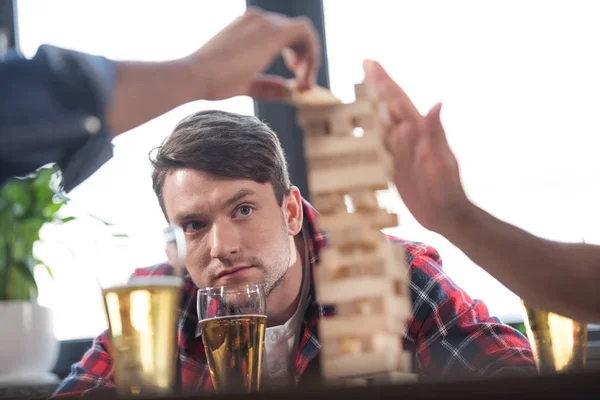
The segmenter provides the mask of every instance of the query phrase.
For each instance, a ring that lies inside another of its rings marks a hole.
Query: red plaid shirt
[[[388,238],[404,246],[411,277],[410,284],[413,316],[408,323],[407,333],[404,338],[404,348],[414,353],[414,370],[423,377],[432,376],[486,376],[510,373],[535,373],[535,364],[529,343],[524,335],[489,315],[487,308],[481,301],[473,300],[448,277],[442,269],[441,259],[436,250],[424,244],[412,242],[393,237]],[[179,309],[178,360],[181,388],[183,392],[212,392],[213,388],[201,337],[197,333],[198,319],[196,306],[197,288],[187,274],[184,285],[182,303]],[[107,331],[95,338],[92,348],[85,353],[81,361],[73,365],[70,375],[65,379],[57,390],[55,396],[80,395],[92,389],[114,387],[112,376],[113,370]],[[330,314],[331,310],[326,310],[315,300],[314,280],[309,295],[309,303],[301,329],[301,338],[295,361],[295,382],[300,385],[306,380],[319,377],[319,360],[320,346],[317,329],[319,318]],[[316,213],[309,203],[304,202],[305,227],[310,237],[309,245],[310,263],[314,266],[318,260],[319,250],[325,246],[325,239],[316,226]],[[166,264],[160,264],[152,267],[136,270],[135,275],[159,275],[168,273],[172,268]]]

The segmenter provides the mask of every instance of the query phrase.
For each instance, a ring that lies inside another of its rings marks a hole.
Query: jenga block
[[[304,144],[305,156],[310,160],[320,158],[336,157],[341,155],[362,153],[367,152],[382,152],[383,146],[380,138],[374,135],[365,135],[361,137],[347,136],[315,136],[306,138]]]
[[[352,122],[356,122],[356,119],[362,116],[367,116],[377,111],[375,103],[367,100],[357,100],[356,102],[347,104],[342,104],[319,107],[304,107],[299,109],[297,113],[297,121],[300,126],[304,127],[316,122],[321,122],[345,119]],[[353,127],[356,127],[356,123],[352,123]]]
[[[365,335],[357,335],[352,333],[340,336],[327,338],[323,338],[323,351],[322,356],[325,358],[332,358],[349,354],[374,353],[383,352],[387,351],[399,354],[402,348],[401,338],[396,334],[389,332],[372,332]]]
[[[404,259],[398,260],[394,258],[394,253],[391,247],[383,237],[381,241],[373,250],[356,247],[344,252],[337,248],[331,247],[324,248],[320,253],[319,267],[315,269],[315,276],[317,281],[322,282],[361,276],[370,276],[379,277],[384,276],[390,279],[405,279],[407,272]],[[391,246],[401,246],[397,244]]]
[[[358,189],[369,188],[373,190],[384,190],[388,189],[388,177],[385,169],[380,163],[372,163],[364,165],[348,166],[341,168],[333,168],[325,170],[313,170],[309,172],[309,183],[312,192],[316,195],[323,193],[334,192],[346,192]]]
[[[369,190],[357,190],[347,193],[351,200],[352,205],[356,212],[366,212],[377,211],[379,208],[379,203],[375,191]]]
[[[323,376],[327,379],[336,379],[346,377],[366,376],[393,371],[404,371],[404,366],[400,364],[401,360],[397,353],[387,352],[373,353],[354,355],[347,355],[329,359],[323,359],[321,362]]]
[[[386,332],[393,333],[401,337],[406,331],[406,314],[403,318],[396,315],[381,314],[383,315],[370,315],[350,317],[342,317],[336,316],[327,318],[320,320],[320,337],[324,339],[331,339],[346,335],[366,336],[376,332]]]
[[[318,122],[305,127],[304,131],[306,135],[305,142],[317,137],[325,136],[329,134],[329,126],[327,122]]]
[[[349,213],[339,212],[335,214],[326,215],[319,217],[318,223],[321,229],[328,231],[335,231],[355,226],[361,226],[378,230],[398,226],[398,220],[396,214],[389,213],[385,210],[377,208],[375,211],[369,212],[359,212]]]
[[[329,281],[319,282],[318,295],[318,300],[323,304],[334,304],[351,301],[364,298],[377,298],[389,295],[394,295],[396,291],[394,280],[384,276],[385,277],[364,277],[352,278],[336,281]]]
[[[290,103],[300,107],[303,106],[323,106],[335,104],[340,104],[341,100],[336,97],[331,91],[323,87],[314,84],[310,89],[301,92],[297,90],[296,81],[290,78],[286,83],[289,92],[285,100]]]
[[[325,231],[328,245],[338,248],[343,251],[353,248],[362,248],[374,250],[382,240],[381,234],[378,230],[372,229],[364,225],[349,225],[342,228],[336,229],[332,229]]]
[[[374,101],[376,98],[376,94],[374,88],[370,85],[364,82],[354,85],[355,97],[356,100],[365,100]]]
[[[324,193],[318,194],[313,197],[312,204],[315,208],[321,215],[319,218],[322,218],[326,214],[330,214],[339,212],[341,210],[346,210],[346,206],[344,200],[344,196],[340,193],[331,192],[333,193]]]

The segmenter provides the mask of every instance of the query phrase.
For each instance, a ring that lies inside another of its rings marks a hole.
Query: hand
[[[251,8],[244,14],[221,31],[198,50],[186,59],[191,62],[193,80],[198,84],[199,97],[206,100],[219,100],[240,95],[245,95],[264,100],[275,100],[283,98],[287,93],[286,79],[261,73],[282,53],[287,67],[295,73],[298,90],[303,91],[309,89],[314,82],[320,61],[320,46],[318,37],[311,22],[303,17],[293,18],[278,14]]]
[[[390,77],[379,63],[367,60],[364,64],[366,82],[373,86],[378,99],[382,102],[386,116],[384,139],[385,146],[392,156],[394,164],[394,183],[400,195],[411,213],[425,228],[441,233],[445,230],[452,227],[470,210],[472,205],[466,196],[461,183],[457,161],[448,144],[440,118],[441,104],[435,105],[426,116],[422,116],[406,94]]]

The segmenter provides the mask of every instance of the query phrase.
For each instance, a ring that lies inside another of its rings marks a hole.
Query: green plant
[[[37,297],[38,289],[34,274],[34,269],[40,267],[44,268],[52,278],[52,272],[49,266],[41,260],[35,258],[33,249],[36,242],[40,240],[40,230],[46,223],[63,224],[76,219],[74,216],[61,217],[59,212],[68,201],[58,187],[59,177],[59,170],[53,166],[41,168],[34,173],[22,178],[13,178],[0,188],[0,301],[14,300],[21,301],[27,301]],[[108,226],[113,225],[93,215],[86,214]],[[127,234],[117,234],[112,237],[127,237]]]
[[[24,178],[14,178],[8,181],[0,190],[0,301],[13,300],[30,300],[37,296],[37,285],[34,276],[34,268],[43,266],[52,277],[51,269],[43,262],[35,258],[33,252],[33,245],[40,239],[39,232],[43,225],[47,223],[67,223],[76,217],[59,218],[57,214],[66,202],[64,197],[58,196],[52,185],[57,173],[57,169],[53,167],[45,167]]]

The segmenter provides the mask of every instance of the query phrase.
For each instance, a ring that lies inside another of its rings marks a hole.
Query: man
[[[600,246],[581,243],[563,243],[542,239],[498,219],[476,206],[467,198],[461,183],[457,161],[447,142],[444,129],[439,118],[441,105],[436,105],[425,117],[420,114],[407,96],[378,63],[368,60],[364,64],[367,81],[374,86],[387,111],[387,129],[386,142],[396,164],[394,181],[400,195],[410,211],[423,226],[442,235],[462,250],[467,256],[531,305],[586,322],[600,322]]]
[[[316,327],[323,310],[315,297],[312,271],[325,242],[316,224],[316,212],[290,182],[283,152],[275,133],[254,117],[216,111],[203,111],[183,119],[159,149],[153,162],[153,186],[167,221],[183,227],[187,245],[186,269],[187,273],[180,313],[179,356],[183,391],[213,391],[201,337],[198,333],[197,287],[263,282],[266,286],[268,310],[264,372],[264,387],[302,384],[318,376],[320,346]],[[484,304],[472,299],[454,284],[442,270],[440,257],[434,249],[423,244],[391,238],[406,249],[410,269],[413,318],[409,321],[404,346],[414,354],[414,369],[424,377],[481,376],[529,372],[536,373],[529,344],[524,336],[490,316]],[[101,386],[112,386],[108,337],[103,332],[58,390],[58,394],[78,394]],[[164,264],[136,271],[136,275],[160,275],[172,268]]]
[[[319,65],[320,45],[312,24],[304,17],[294,18],[250,8],[244,15],[234,21],[192,54],[179,59],[162,62],[130,62],[109,60],[105,58],[49,46],[41,46],[35,57],[29,60],[13,52],[0,60],[0,186],[10,177],[25,175],[49,163],[57,163],[62,171],[64,190],[69,191],[91,175],[112,156],[112,138],[185,103],[196,100],[217,100],[244,95],[263,100],[281,100],[286,93],[285,81],[280,77],[261,74],[282,51],[287,66],[296,76],[299,90],[303,91],[312,85]]]

